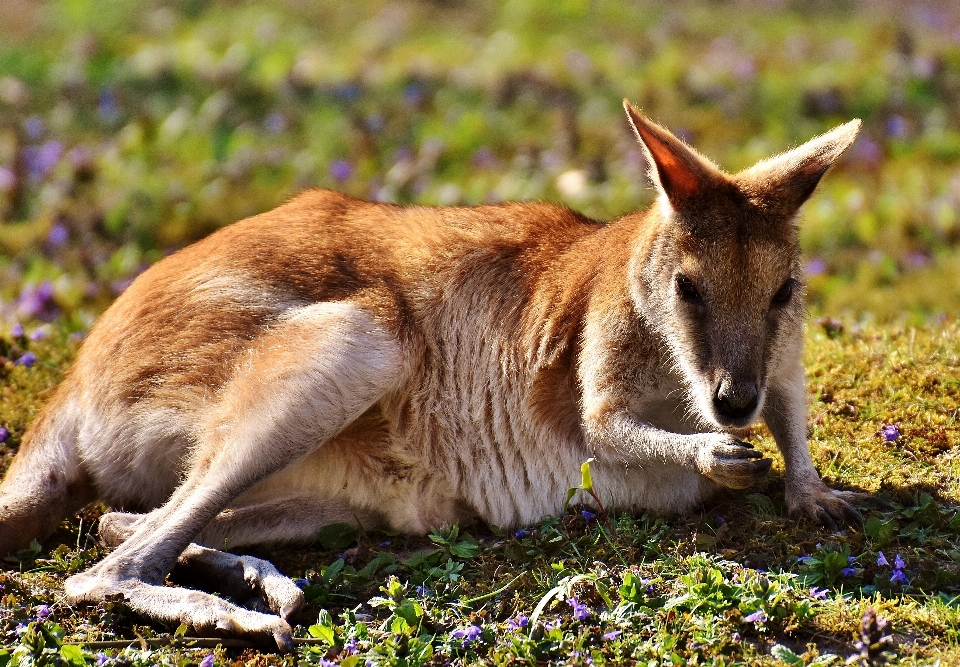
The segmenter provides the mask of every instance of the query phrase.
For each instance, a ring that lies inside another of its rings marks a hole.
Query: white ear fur
[[[813,192],[822,176],[833,163],[855,140],[861,125],[860,119],[854,119],[791,150],[764,160],[736,175],[735,180],[741,183],[750,185],[754,190],[779,199],[784,205],[798,208]]]

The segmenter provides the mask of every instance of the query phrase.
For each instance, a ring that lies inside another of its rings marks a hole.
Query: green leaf
[[[405,599],[395,608],[394,613],[405,620],[411,627],[415,626],[418,622],[419,617],[423,614],[423,609],[421,605],[409,599]]]
[[[776,644],[771,649],[771,655],[777,659],[788,665],[802,667],[803,663],[803,658],[795,653],[790,649],[780,644]]]
[[[394,616],[391,622],[391,633],[398,634],[409,635],[410,631],[410,625],[402,616]]]
[[[591,457],[581,465],[581,488],[586,491],[592,490],[593,484],[590,465],[595,459]]]
[[[335,523],[324,527],[317,536],[317,542],[325,549],[333,551],[340,551],[352,545],[356,540],[360,532],[357,527],[344,523]]]
[[[4,649],[0,649],[0,667],[6,667],[11,660],[11,656],[9,652]]]
[[[315,624],[308,627],[308,632],[311,637],[322,639],[332,646],[335,644],[335,633],[333,628],[325,625]]]
[[[480,550],[479,544],[463,541],[455,544],[450,547],[450,552],[454,555],[463,558],[472,558],[478,554]]]
[[[86,661],[84,652],[80,646],[69,644],[61,645],[60,654],[64,661],[71,665],[74,665],[78,667],[86,667]]]
[[[360,664],[362,658],[358,655],[351,655],[342,659],[339,663],[341,667],[355,667]]]

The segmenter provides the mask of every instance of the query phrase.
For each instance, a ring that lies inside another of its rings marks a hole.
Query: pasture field
[[[651,203],[641,151],[626,126],[620,102],[625,96],[731,172],[857,116],[865,122],[860,136],[799,215],[808,287],[807,350],[811,445],[817,467],[831,486],[872,492],[884,502],[862,507],[864,527],[835,532],[785,518],[781,461],[765,428],[756,427],[749,439],[775,459],[773,473],[761,487],[723,494],[690,517],[613,513],[603,522],[596,508],[581,506],[518,531],[472,524],[413,538],[330,527],[309,547],[258,551],[303,586],[310,603],[297,618],[298,655],[280,656],[258,648],[196,640],[186,629],[152,624],[129,613],[121,600],[76,609],[63,602],[62,580],[104,555],[95,538],[99,506],[67,521],[50,541],[0,560],[0,665],[329,665],[557,664],[724,665],[960,664],[960,12],[949,3],[736,1],[656,3],[603,0],[261,1],[8,0],[0,26],[0,456],[5,470],[32,418],[64,373],[92,322],[139,272],[164,255],[238,218],[269,209],[309,186],[331,187],[362,197],[402,203],[469,204],[524,199],[557,201],[605,220]]]

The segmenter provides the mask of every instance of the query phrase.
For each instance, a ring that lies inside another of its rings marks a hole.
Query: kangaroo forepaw
[[[700,449],[698,456],[698,465],[701,473],[719,485],[735,489],[747,488],[763,480],[771,468],[772,462],[749,445],[724,434],[709,434],[707,443]]]

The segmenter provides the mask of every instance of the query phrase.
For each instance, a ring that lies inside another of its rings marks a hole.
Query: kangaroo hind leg
[[[275,640],[283,650],[293,647],[290,626],[279,617],[246,610],[204,593],[163,587],[162,583],[191,543],[233,500],[265,478],[310,454],[401,383],[405,369],[399,343],[366,312],[347,302],[308,306],[287,317],[257,339],[221,392],[198,436],[199,445],[187,478],[164,505],[135,521],[132,532],[112,554],[88,571],[67,579],[65,587],[70,602],[98,601],[111,594],[123,594],[132,610],[157,620],[191,625],[198,629],[251,636],[262,641]],[[289,614],[290,604],[280,604]]]

